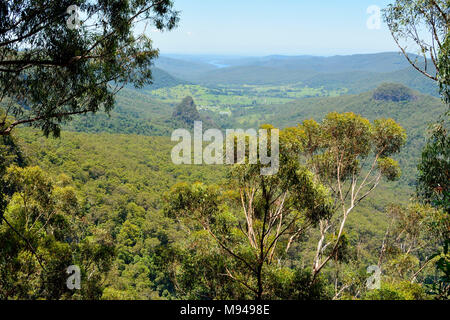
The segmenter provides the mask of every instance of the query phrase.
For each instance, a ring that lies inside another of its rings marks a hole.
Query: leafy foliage
[[[38,132],[28,129],[18,130],[20,145],[24,153],[29,157],[30,164],[38,164],[56,179],[61,176],[77,190],[77,194],[85,223],[100,231],[98,236],[105,235],[114,246],[115,250],[114,259],[99,296],[105,299],[173,299],[176,294],[175,285],[171,277],[172,273],[170,261],[176,256],[178,247],[183,243],[179,230],[173,220],[167,218],[159,211],[162,206],[162,194],[178,181],[202,181],[206,183],[219,182],[226,176],[224,170],[218,167],[196,166],[175,166],[170,160],[171,149],[174,145],[168,137],[150,137],[131,135],[92,134],[63,132],[60,139],[47,139]],[[82,289],[85,284],[86,278],[82,278]],[[91,256],[87,250],[83,258]]]
[[[348,216],[358,204],[368,196],[378,185],[382,177],[392,180],[398,179],[399,173],[398,163],[388,157],[399,152],[406,141],[406,135],[403,128],[391,119],[377,119],[372,126],[369,120],[353,113],[340,114],[335,112],[327,115],[320,125],[313,120],[307,120],[295,127],[286,129],[293,146],[322,183],[330,189],[334,202],[332,213],[341,212],[342,216],[338,218],[332,215],[320,219],[320,234],[313,266],[314,275],[317,275],[337,252],[343,238],[343,232]],[[336,229],[336,238],[330,241],[325,241],[328,233],[332,230],[334,225]],[[324,249],[330,245],[332,249],[330,254],[324,255]]]
[[[450,177],[450,141],[448,135],[448,121],[443,121],[434,125],[429,140],[422,153],[422,160],[418,168],[419,172],[417,189],[420,198],[427,202],[431,203],[435,206],[440,207],[448,212],[450,209],[450,189],[449,185]]]
[[[241,288],[234,291],[230,297],[243,299],[249,297],[269,299],[281,298],[288,299],[312,297],[320,293],[320,284],[309,282],[303,282],[303,287],[297,289],[290,281],[300,284],[302,275],[308,277],[306,270],[293,271],[288,268],[284,259],[292,244],[305,236],[308,229],[330,214],[331,203],[325,188],[314,181],[314,176],[304,167],[300,166],[295,153],[281,152],[279,173],[272,176],[264,176],[260,174],[261,163],[244,165],[237,165],[233,168],[227,189],[204,185],[199,183],[191,185],[185,183],[175,185],[166,196],[165,214],[178,220],[190,231],[187,235],[190,239],[199,237],[199,241],[204,241],[204,246],[213,241],[214,255],[226,254],[228,258],[221,259],[220,273],[209,272],[210,264],[205,268],[204,263],[196,265],[205,275],[206,281],[215,282],[225,282],[226,289],[233,283]],[[220,298],[212,288],[207,291],[204,287],[201,292],[209,298]],[[290,147],[281,142],[281,149]],[[279,286],[286,286],[285,291],[280,291]],[[203,254],[198,252],[195,256]]]
[[[72,115],[98,111],[102,109],[107,112],[114,107],[114,95],[123,84],[131,82],[139,87],[149,82],[151,78],[151,63],[158,53],[152,46],[151,40],[143,34],[137,38],[134,34],[133,28],[137,20],[150,21],[158,30],[172,29],[176,25],[178,18],[170,0],[156,1],[85,1],[17,1],[4,2],[0,11],[1,30],[0,35],[0,82],[2,89],[1,99],[8,98],[6,112],[0,121],[0,135],[8,135],[14,127],[20,124],[31,124],[42,129],[46,135],[53,134],[58,136],[61,123],[71,119]],[[88,15],[77,29],[68,28],[66,11],[70,5],[76,5]],[[11,121],[8,116],[15,117]]]
[[[416,0],[412,1],[402,0],[396,0],[395,3],[389,5],[384,11],[384,18],[396,43],[409,63],[418,71],[428,78],[438,82],[443,99],[448,103],[449,93],[449,78],[448,74],[449,56],[449,50],[448,34],[450,24],[448,14],[448,10],[450,3],[448,0]],[[414,57],[407,52],[407,47],[412,44],[420,58]]]
[[[107,235],[94,227],[89,227],[87,223],[82,221],[82,212],[74,189],[61,181],[56,186],[39,167],[20,168],[13,166],[8,168],[5,179],[9,186],[15,190],[11,198],[0,226],[1,258],[0,263],[1,267],[0,298],[5,299],[34,299],[38,298],[55,299],[77,298],[92,299],[98,299],[101,295],[101,281],[111,265],[111,259],[114,253],[112,244]],[[65,285],[66,281],[66,269],[71,265],[82,265],[82,272],[86,281],[82,290],[78,293],[70,292]]]

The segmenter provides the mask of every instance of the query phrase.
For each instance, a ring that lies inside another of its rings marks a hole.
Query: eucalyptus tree
[[[22,168],[12,165],[6,171],[4,182],[14,188],[4,215],[0,228],[0,299],[66,299],[70,298],[87,299],[98,299],[102,296],[104,278],[111,266],[114,255],[114,246],[110,235],[100,228],[88,225],[87,221],[83,219],[83,210],[78,200],[75,190],[63,179],[55,182],[38,167],[30,167]],[[79,291],[70,291],[66,284],[68,266],[79,265],[82,283]]]
[[[442,99],[449,107],[445,113],[431,126],[428,141],[422,153],[422,158],[418,168],[419,173],[417,187],[418,198],[423,202],[431,204],[435,207],[444,209],[448,214],[450,206],[449,168],[450,168],[448,128],[450,109],[450,39],[449,35],[450,25],[450,0],[416,0],[412,1],[398,0],[393,4],[389,5],[384,13],[385,19],[397,44],[411,65],[425,76],[439,83]],[[443,249],[438,253],[445,257],[437,266],[446,276],[448,280],[450,275],[448,252],[450,241],[449,234],[443,242]],[[414,61],[408,56],[406,44],[413,44],[418,52],[423,58],[423,63],[419,65],[418,60]],[[430,65],[434,67],[434,72],[429,67]]]
[[[11,136],[4,136],[0,137],[0,224],[3,219],[4,210],[8,203],[8,199],[15,190],[5,181],[5,177],[8,167],[14,164],[16,165],[23,166],[26,164],[26,160],[23,155],[21,149],[17,146],[16,142],[15,137]]]
[[[329,188],[334,203],[332,215],[321,219],[319,223],[320,236],[317,245],[312,268],[315,278],[322,269],[335,255],[341,244],[347,219],[356,206],[375,190],[383,178],[391,181],[397,179],[401,173],[398,164],[391,156],[398,153],[406,141],[405,130],[392,119],[378,119],[372,124],[366,119],[353,113],[329,113],[321,124],[311,120],[307,120],[295,127],[286,129],[292,141],[296,141],[300,161],[308,165],[319,181]]]
[[[0,135],[9,135],[16,126],[26,124],[41,128],[46,135],[58,135],[62,124],[73,116],[101,110],[110,111],[114,105],[114,96],[127,82],[139,87],[151,81],[151,65],[158,52],[152,45],[152,41],[146,34],[146,29],[170,30],[176,26],[179,14],[174,10],[172,0],[94,0],[64,0],[60,1],[44,0],[12,0],[0,2],[0,110]]]
[[[417,281],[420,275],[427,266],[433,266],[432,262],[437,260],[440,256],[435,253],[435,248],[442,245],[448,237],[450,228],[450,215],[445,211],[433,208],[429,205],[424,205],[417,203],[412,203],[404,208],[398,205],[393,205],[389,206],[387,213],[390,223],[384,239],[382,247],[380,251],[379,267],[386,261],[395,272],[391,272],[391,276],[403,277],[413,282]],[[421,280],[427,280],[423,276]]]
[[[433,125],[431,129],[431,134],[425,147],[422,153],[422,158],[418,168],[418,176],[417,193],[420,199],[427,203],[450,212],[450,187],[449,183],[450,177],[450,140],[448,135],[449,127],[449,120],[442,119],[441,121]]]
[[[443,100],[450,104],[450,39],[448,33],[450,29],[450,0],[396,0],[395,3],[389,5],[384,11],[384,19],[390,30],[394,40],[407,60],[414,68],[427,77],[439,83]],[[420,56],[421,59],[414,58],[410,53],[414,53]]]
[[[278,173],[274,175],[261,175],[261,168],[265,166],[259,160],[257,164],[242,163],[231,167],[229,183],[225,186],[208,186],[198,183],[192,185],[184,184],[175,185],[166,196],[166,214],[179,220],[180,224],[190,231],[187,233],[197,241],[202,233],[203,242],[208,240],[215,244],[216,250],[211,247],[208,251],[217,251],[229,258],[223,262],[221,274],[215,276],[223,277],[236,284],[248,295],[256,299],[273,298],[300,298],[310,294],[315,289],[310,287],[311,281],[305,281],[302,286],[292,286],[297,274],[284,265],[284,259],[293,243],[304,240],[311,228],[330,214],[331,202],[327,189],[314,179],[312,172],[298,162],[297,155],[292,148],[292,141],[281,133],[280,138],[280,165]],[[198,266],[198,272],[205,274],[202,270],[211,266]]]

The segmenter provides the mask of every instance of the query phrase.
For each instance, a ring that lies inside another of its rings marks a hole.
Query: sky
[[[178,29],[167,32],[162,32],[149,28],[147,32],[154,42],[155,47],[159,48],[162,54],[217,54],[249,56],[278,54],[289,55],[321,55],[325,56],[393,51],[398,51],[386,25],[381,21],[381,25],[377,26],[376,10],[367,12],[372,7],[384,8],[394,0],[244,0],[174,0],[175,9],[181,11]]]

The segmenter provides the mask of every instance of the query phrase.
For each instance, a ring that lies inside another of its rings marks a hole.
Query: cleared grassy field
[[[322,88],[310,88],[299,83],[295,84],[282,86],[261,86],[255,85],[233,86],[220,86],[212,88],[196,85],[179,85],[174,87],[158,89],[146,92],[162,102],[169,103],[177,103],[187,96],[192,96],[200,109],[205,109],[217,112],[229,112],[229,107],[265,105],[273,105],[285,103],[301,98],[325,96],[338,96],[346,92],[341,90],[328,91]]]

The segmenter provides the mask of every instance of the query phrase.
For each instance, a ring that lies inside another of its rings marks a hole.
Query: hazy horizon
[[[289,54],[275,53],[277,52],[271,53],[240,54],[214,53],[192,53],[170,52],[160,52],[160,56],[163,56],[171,58],[182,57],[195,57],[228,58],[253,58],[276,57],[321,57],[326,58],[340,56],[351,56],[366,55],[389,54],[397,54],[402,55],[401,50],[384,51],[360,53],[357,52],[348,54],[334,54],[324,55],[308,53],[295,53]],[[410,52],[409,54],[414,54]]]

